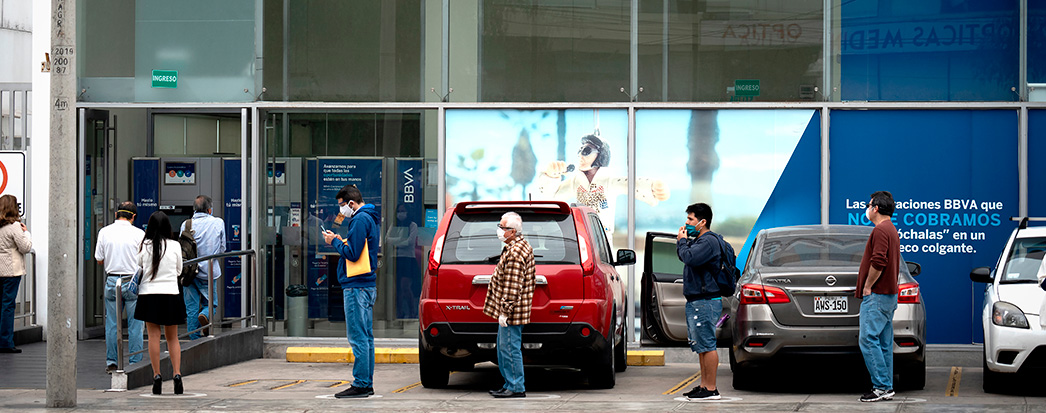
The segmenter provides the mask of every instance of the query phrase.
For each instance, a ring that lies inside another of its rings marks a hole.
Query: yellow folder
[[[366,240],[365,240],[363,249],[359,259],[357,261],[345,260],[346,264],[346,277],[351,277],[372,272],[370,262],[368,244]],[[347,244],[347,240],[343,241]]]

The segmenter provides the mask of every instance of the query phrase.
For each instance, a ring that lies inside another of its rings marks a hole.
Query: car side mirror
[[[979,267],[974,269],[970,273],[970,277],[971,281],[975,282],[986,283],[992,283],[993,281],[991,274],[991,271],[989,267]]]
[[[632,265],[636,263],[636,256],[634,250],[624,249],[618,249],[616,256],[615,266],[626,265]]]
[[[908,261],[906,261],[907,268],[911,276],[915,277],[921,273],[921,265],[917,263]]]

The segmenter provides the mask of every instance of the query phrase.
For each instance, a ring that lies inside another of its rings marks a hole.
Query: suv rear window
[[[1000,283],[1017,283],[1038,282],[1037,274],[1046,253],[1046,238],[1018,238],[1014,242],[1006,268]]]
[[[773,267],[784,266],[793,267],[848,266],[860,264],[868,236],[840,235],[830,236],[820,236],[787,236],[766,239],[762,246],[760,263],[764,266]]]
[[[442,256],[442,264],[491,264],[496,263],[501,253],[503,244],[497,239],[496,230],[503,212],[496,213],[480,213],[456,214],[451,219],[444,244]],[[536,264],[573,264],[580,265],[580,256],[573,217],[568,214],[529,213],[516,211],[521,215],[523,222],[523,236],[530,244],[534,251]]]

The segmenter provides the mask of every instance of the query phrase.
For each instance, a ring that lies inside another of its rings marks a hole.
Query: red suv
[[[523,222],[522,234],[533,248],[536,265],[536,286],[533,296],[530,324],[523,327],[523,358],[527,365],[565,365],[582,368],[594,388],[612,388],[615,383],[615,373],[626,369],[624,332],[627,289],[614,266],[635,264],[635,251],[622,249],[612,258],[603,226],[595,210],[551,201],[460,202],[444,215],[434,239],[420,299],[419,365],[422,385],[431,388],[446,387],[450,371],[470,370],[478,362],[495,361],[497,321],[482,313],[487,287],[504,245],[496,237],[497,225],[505,212],[513,211],[521,215]]]

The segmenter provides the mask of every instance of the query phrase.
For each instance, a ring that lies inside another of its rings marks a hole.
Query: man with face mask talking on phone
[[[496,398],[525,397],[522,352],[522,326],[529,323],[533,295],[535,287],[535,261],[532,247],[522,235],[522,218],[516,212],[506,212],[502,217],[496,230],[498,237],[505,245],[488,287],[483,309],[484,314],[498,320],[499,325],[496,345],[499,369],[505,381],[504,386],[498,390],[491,390],[490,394]]]
[[[719,362],[716,346],[716,324],[722,312],[722,304],[720,290],[714,278],[719,269],[721,251],[719,237],[710,230],[713,213],[709,205],[702,203],[697,203],[687,206],[687,218],[684,226],[680,227],[677,234],[677,255],[684,265],[684,295],[687,301],[684,312],[687,320],[688,341],[692,351],[698,354],[701,379],[700,385],[684,394],[690,400],[719,400],[721,397],[716,385],[717,370]]]

